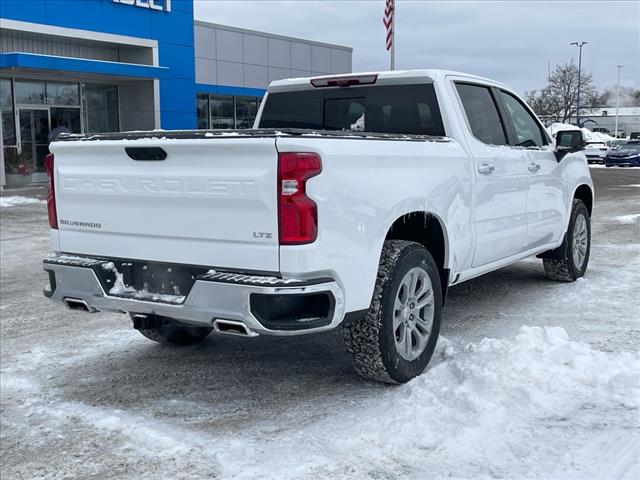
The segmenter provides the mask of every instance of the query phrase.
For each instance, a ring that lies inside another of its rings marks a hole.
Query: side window
[[[461,99],[472,133],[476,138],[484,143],[496,145],[506,145],[507,143],[505,130],[499,115],[498,110],[489,88],[481,86],[475,85],[457,83],[456,88]]]
[[[508,113],[514,128],[517,138],[516,145],[526,147],[543,146],[546,142],[539,125],[535,119],[516,97],[508,93],[501,90],[500,96]]]

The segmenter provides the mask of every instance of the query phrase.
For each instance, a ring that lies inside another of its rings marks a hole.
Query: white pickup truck
[[[151,340],[188,345],[216,332],[245,336],[305,334],[343,327],[345,343],[358,373],[367,378],[390,383],[403,383],[423,372],[435,349],[447,288],[536,254],[543,259],[545,271],[551,280],[574,281],[586,272],[590,248],[590,219],[594,196],[580,131],[559,132],[554,142],[525,103],[506,85],[472,75],[436,70],[419,70],[282,80],[270,84],[253,129],[232,131],[159,131],[67,136],[53,143],[47,165],[51,180],[48,204],[52,253],[43,261],[50,278],[44,294],[74,309],[129,313],[135,328]]]

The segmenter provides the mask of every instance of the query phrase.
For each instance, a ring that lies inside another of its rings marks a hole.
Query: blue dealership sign
[[[164,68],[155,70],[160,88],[161,127],[167,129],[195,128],[195,98],[196,94],[195,73],[193,0],[28,0],[2,0],[1,18],[58,27],[62,27],[155,40],[158,44],[158,66]],[[53,62],[43,58],[37,59],[24,57],[12,58],[4,61],[25,62],[37,61],[53,65],[62,64],[82,72],[108,74],[109,65],[97,65],[89,61],[67,62]],[[113,75],[120,75],[137,71],[113,66]],[[136,70],[145,73],[141,77],[147,78],[154,72],[152,68]]]

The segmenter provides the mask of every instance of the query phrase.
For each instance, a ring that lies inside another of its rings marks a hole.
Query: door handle
[[[532,172],[536,172],[540,170],[541,166],[538,164],[534,163],[530,163],[528,166],[528,170]]]
[[[162,148],[158,147],[126,147],[125,151],[130,158],[134,160],[141,161],[161,161],[167,159],[167,154]]]
[[[478,167],[478,172],[485,175],[493,173],[495,171],[495,167],[493,165],[486,163],[484,163]]]

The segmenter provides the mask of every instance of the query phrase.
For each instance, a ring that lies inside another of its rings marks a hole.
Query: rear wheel
[[[369,311],[362,319],[344,326],[344,340],[356,371],[365,378],[388,383],[404,383],[423,372],[433,354],[439,333],[442,303],[442,293],[438,269],[430,253],[419,243],[399,240],[385,241],[382,253],[373,298]]]
[[[590,216],[587,208],[581,200],[575,199],[573,203],[570,220],[566,236],[566,248],[561,259],[544,259],[543,262],[545,272],[548,278],[555,281],[572,282],[578,278],[583,276],[587,269],[590,253],[591,237]]]
[[[183,324],[172,318],[155,315],[143,315],[131,314],[135,329],[139,331],[143,336],[153,341],[160,343],[185,346],[200,342],[212,332],[213,328],[205,327],[200,327]]]

